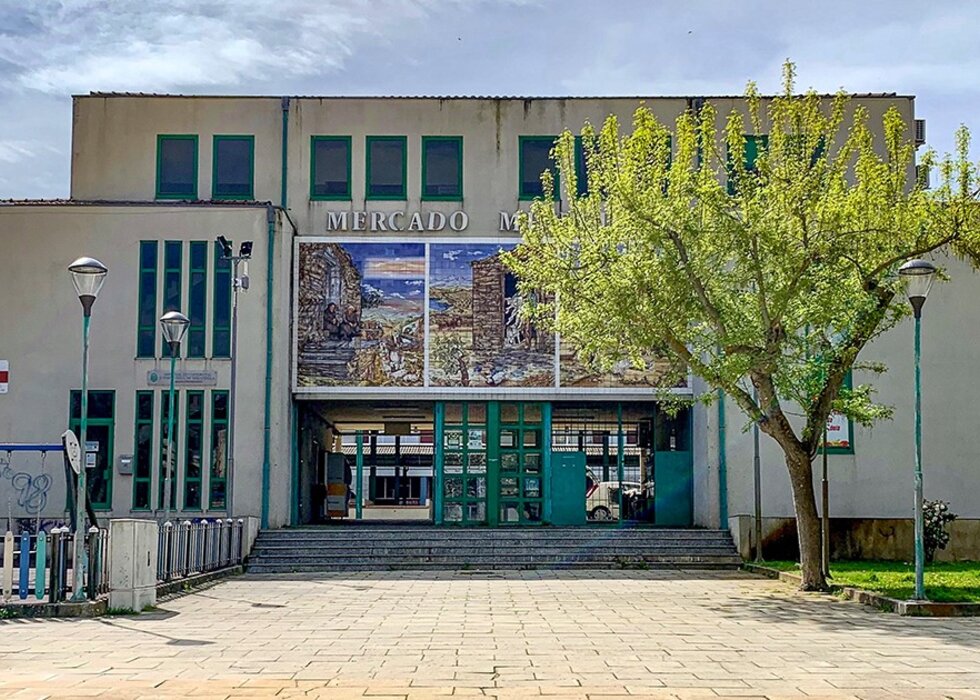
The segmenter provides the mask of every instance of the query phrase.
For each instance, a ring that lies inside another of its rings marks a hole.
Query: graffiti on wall
[[[11,490],[13,503],[20,509],[30,515],[35,515],[44,511],[47,504],[49,492],[53,482],[52,477],[47,473],[35,474],[25,471],[18,471],[13,468],[9,459],[0,461],[0,482],[7,482]]]
[[[600,374],[580,360],[571,346],[561,343],[557,353],[555,336],[527,320],[521,310],[540,301],[534,293],[520,293],[516,279],[502,263],[501,252],[513,249],[518,243],[459,239],[451,242],[360,241],[354,242],[314,239],[299,242],[296,255],[295,350],[297,389],[339,387],[476,388],[653,388],[662,386],[670,366],[652,354],[640,369],[626,360]]]

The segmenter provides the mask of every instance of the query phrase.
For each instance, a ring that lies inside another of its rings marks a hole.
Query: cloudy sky
[[[916,95],[917,116],[928,119],[928,142],[941,151],[951,148],[953,129],[964,122],[980,135],[980,3],[956,0],[861,0],[433,0],[0,0],[0,198],[68,196],[72,94],[110,90],[151,92],[358,95],[383,94],[575,95],[740,93],[750,78],[768,92],[778,89],[781,63],[788,57],[797,62],[801,86],[831,92],[843,87],[854,92],[892,91]]]

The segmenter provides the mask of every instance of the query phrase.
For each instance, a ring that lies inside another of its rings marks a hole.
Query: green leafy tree
[[[554,151],[568,205],[561,213],[552,202],[553,181],[548,171],[542,175],[546,193],[521,220],[522,244],[505,259],[526,290],[543,290],[556,302],[537,305],[536,321],[553,325],[589,362],[602,368],[627,357],[640,366],[651,348],[671,360],[678,379],[690,371],[709,387],[696,399],[709,401],[722,391],[781,448],[791,478],[805,590],[826,588],[820,564],[820,532],[811,469],[830,411],[839,411],[864,426],[891,414],[889,408],[872,402],[870,386],[844,387],[845,376],[852,368],[884,372],[884,366],[857,363],[862,349],[909,313],[896,272],[901,263],[920,256],[953,254],[980,261],[980,218],[976,203],[979,171],[968,159],[968,132],[957,132],[957,154],[940,160],[928,150],[919,162],[938,167],[940,183],[933,191],[915,180],[915,145],[897,108],[885,112],[876,138],[867,111],[842,93],[832,98],[794,93],[794,66],[785,64],[783,93],[764,99],[750,82],[744,108],[728,114],[723,128],[712,104],[682,114],[671,128],[643,106],[635,112],[631,133],[623,133],[616,118],[610,116],[598,132],[586,124],[581,135],[587,166],[588,192],[578,196],[573,134],[564,132]]]

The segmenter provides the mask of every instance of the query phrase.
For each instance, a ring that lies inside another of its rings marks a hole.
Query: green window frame
[[[230,260],[223,258],[223,252],[220,244],[214,242],[214,271],[212,341],[212,358],[229,358],[231,341],[232,282],[232,265]]]
[[[760,152],[767,149],[769,140],[767,134],[758,135],[744,134],[745,143],[743,157],[743,161],[744,167],[747,172],[751,172],[755,170],[755,164]],[[729,195],[734,195],[737,190],[737,185],[731,152],[726,150],[726,155],[728,163],[727,170],[727,190]]]
[[[133,510],[150,510],[152,501],[153,443],[153,424],[154,391],[150,390],[140,390],[136,392],[134,418],[134,442],[132,471],[133,475]]]
[[[186,399],[185,422],[185,456],[183,474],[183,510],[201,510],[202,497],[204,442],[204,391],[185,391]]]
[[[213,139],[212,162],[212,200],[254,200],[254,143],[255,137],[251,135],[214,135]],[[231,158],[230,154],[222,157],[223,145],[237,142],[245,143],[247,147],[247,184],[239,181],[220,183],[219,178],[222,168],[221,158]]]
[[[194,200],[198,199],[198,184],[199,154],[198,138],[197,134],[158,134],[157,138],[155,199]],[[165,181],[168,176],[165,171],[168,167],[168,158],[165,151],[170,144],[185,146],[188,142],[192,148],[192,160],[190,178],[189,182],[170,183]]]
[[[225,510],[227,506],[227,472],[228,456],[227,452],[229,416],[229,392],[225,390],[211,390],[211,405],[209,477],[209,508],[215,510]]]
[[[157,316],[156,312],[157,300],[158,241],[141,241],[139,255],[137,341],[136,358],[149,358],[154,357],[157,323]]]
[[[158,507],[162,509],[164,505],[165,480],[167,468],[167,448],[168,442],[167,438],[169,407],[169,390],[160,390],[161,401],[160,422],[160,457]],[[170,509],[175,511],[176,507],[178,485],[175,475],[179,473],[179,440],[180,432],[179,428],[180,404],[181,393],[179,389],[174,389],[174,418],[173,425],[174,433],[172,442],[173,450],[170,502]]]
[[[164,241],[164,248],[163,292],[162,307],[162,313],[181,310],[183,247],[182,241]],[[161,336],[161,356],[166,357],[170,355],[170,350],[165,340]]]
[[[544,169],[534,175],[533,181],[526,176],[525,169],[529,158],[524,149],[543,144],[547,144],[549,152],[553,149],[558,136],[551,136],[531,135],[531,136],[518,136],[519,165],[518,178],[518,200],[523,201],[533,200],[543,197],[543,187],[540,181],[540,177]],[[553,158],[550,154],[548,158],[551,163],[554,185],[553,200],[557,201],[560,197],[560,178],[558,168]]]
[[[352,140],[350,136],[327,136],[315,135],[311,137],[310,162],[310,199],[316,201],[350,201],[352,197],[351,179],[352,165]],[[329,182],[321,182],[322,171],[325,165],[320,160],[318,147],[324,145],[342,146],[346,151],[346,173],[344,190],[340,192],[328,192]]]
[[[463,197],[463,136],[423,136],[421,151],[421,201],[462,201]],[[455,146],[456,155],[455,182],[451,184],[434,184],[433,187],[453,191],[431,192],[428,179],[433,169],[429,166],[430,148],[442,147]]]
[[[848,424],[849,442],[848,446],[827,447],[828,454],[838,454],[851,455],[855,454],[855,447],[854,424],[852,419],[847,419]],[[852,372],[849,370],[845,376],[843,386],[849,389],[853,388],[853,381]]]
[[[192,241],[189,245],[189,278],[188,301],[188,315],[190,322],[187,334],[187,349],[186,358],[204,358],[206,351],[207,293],[208,250],[210,242],[204,241]]]
[[[115,390],[88,390],[88,410],[86,442],[99,442],[95,468],[87,468],[87,487],[94,510],[110,510],[112,506],[112,492],[114,449],[115,405]],[[81,390],[72,390],[70,394],[69,427],[81,440]]]
[[[377,201],[398,201],[407,199],[407,136],[366,136],[365,144],[366,174],[365,199]],[[374,170],[372,163],[374,157],[373,146],[383,144],[397,144],[401,150],[401,181],[398,191],[376,191],[375,187],[394,187],[397,185],[390,185],[382,183],[372,184],[372,177]]]
[[[446,415],[440,437],[442,444],[438,446],[442,460],[442,474],[441,523],[451,525],[483,525],[491,522],[491,490],[497,487],[492,481],[489,418],[487,404],[482,402],[446,402],[445,407]]]
[[[502,402],[500,406],[499,455],[500,460],[499,483],[499,524],[504,525],[540,525],[544,519],[545,490],[544,467],[546,441],[543,404],[533,402]]]

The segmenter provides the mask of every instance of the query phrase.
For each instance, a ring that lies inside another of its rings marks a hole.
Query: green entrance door
[[[461,525],[480,525],[488,523],[488,460],[487,437],[487,404],[480,402],[437,404],[436,415],[436,457],[435,464],[438,486],[437,494],[441,493],[441,502],[436,502],[436,522]]]
[[[549,516],[549,504],[545,493],[550,454],[549,403],[491,402],[441,402],[436,405],[435,418],[435,523],[440,524],[473,525],[531,525],[546,522]]]

